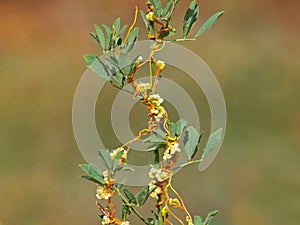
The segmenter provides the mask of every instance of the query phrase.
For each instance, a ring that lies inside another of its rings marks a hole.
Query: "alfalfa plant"
[[[198,215],[191,216],[181,196],[172,185],[174,166],[180,156],[181,148],[179,140],[184,139],[183,143],[185,151],[189,161],[181,166],[181,168],[194,163],[200,163],[209,152],[220,144],[222,129],[212,132],[205,145],[200,159],[194,159],[202,136],[193,126],[187,126],[187,121],[181,119],[175,123],[169,119],[168,111],[164,106],[164,100],[156,91],[157,85],[161,76],[161,72],[166,69],[166,63],[161,59],[157,59],[155,53],[164,49],[166,42],[173,42],[194,41],[198,38],[217,21],[223,12],[217,12],[207,19],[193,37],[189,35],[197,20],[199,12],[199,7],[196,0],[192,0],[183,18],[182,31],[182,37],[174,38],[176,31],[171,22],[175,10],[180,0],[166,0],[164,6],[160,0],[152,0],[146,3],[147,10],[143,11],[135,8],[134,20],[131,26],[126,25],[122,26],[118,17],[111,26],[103,24],[102,27],[95,25],[95,32],[90,34],[102,48],[103,53],[109,53],[104,62],[96,55],[84,55],[86,63],[89,68],[116,88],[122,90],[125,85],[131,85],[133,98],[138,98],[139,102],[147,107],[149,120],[148,126],[138,132],[135,138],[114,149],[99,150],[99,158],[107,170],[103,171],[94,164],[81,164],[80,167],[86,175],[81,177],[97,184],[96,197],[101,219],[103,225],[110,224],[123,225],[130,224],[130,215],[135,214],[142,223],[149,225],[183,224],[192,225],[208,225],[213,217],[217,214],[217,210],[210,212],[204,220]],[[135,194],[116,181],[116,174],[120,171],[132,171],[131,167],[127,165],[127,158],[133,143],[140,140],[151,143],[147,150],[154,153],[153,161],[149,168],[150,183]],[[135,26],[139,13],[148,31],[148,37],[151,42],[151,51],[148,58],[144,59],[140,56],[132,56],[131,53],[138,39],[139,28]],[[154,199],[152,217],[146,219],[139,210],[149,198]],[[141,83],[136,82],[136,73],[144,66],[149,66],[149,82]],[[123,205],[114,205],[114,199],[120,197]],[[122,215],[117,215],[116,210],[120,206]],[[179,217],[184,214],[184,218]]]

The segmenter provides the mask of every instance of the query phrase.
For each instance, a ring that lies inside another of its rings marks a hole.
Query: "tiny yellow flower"
[[[188,224],[189,225],[194,225],[192,219],[188,216],[186,216],[186,221]]]
[[[169,201],[170,205],[173,206],[180,206],[181,205],[179,200],[176,198],[172,199],[174,198],[170,198]]]
[[[165,62],[160,60],[157,61],[157,66],[160,71],[164,70],[166,66]]]
[[[161,211],[162,214],[165,218],[166,216],[169,211],[168,207],[166,206],[164,206]]]
[[[99,185],[96,192],[96,198],[100,200],[102,199],[106,199],[106,200],[110,198],[112,195],[112,194],[106,191],[106,187],[102,185]]]
[[[156,18],[156,14],[155,16],[154,12],[150,12],[146,14],[146,19],[149,21],[154,21]]]

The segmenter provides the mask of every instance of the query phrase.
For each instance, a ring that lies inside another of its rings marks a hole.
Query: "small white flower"
[[[157,94],[153,94],[149,96],[148,99],[149,102],[156,106],[160,106],[160,103],[161,105],[164,101],[164,99],[159,96],[161,95]]]
[[[102,220],[102,225],[109,225],[110,223],[110,218],[106,216],[104,216]]]
[[[149,177],[153,179],[152,182],[152,183],[161,182],[168,178],[169,177],[171,172],[160,169],[157,169],[151,165],[151,168],[149,172]]]
[[[110,179],[109,177],[110,175],[108,170],[105,171],[104,170],[102,174],[104,178],[104,180],[106,183],[107,185],[109,183]]]
[[[155,12],[151,12],[151,11],[146,14],[146,19],[149,21],[154,21],[156,18],[155,14],[153,13]]]
[[[162,191],[160,187],[156,187],[155,190],[152,191],[150,195],[152,198],[158,199],[158,197],[161,193],[162,195]]]
[[[171,159],[173,155],[177,152],[179,152],[182,150],[179,147],[179,146],[178,142],[174,142],[176,143],[169,143],[167,148],[165,150],[163,156],[163,160]]]
[[[106,187],[102,185],[99,185],[96,191],[96,198],[100,200],[102,199],[106,199],[106,200],[110,198],[112,196],[110,192],[107,192]]]
[[[141,91],[146,91],[150,89],[151,89],[150,83],[141,83],[139,84],[138,85],[138,89],[139,87]]]
[[[130,225],[129,221],[124,221],[119,225]]]

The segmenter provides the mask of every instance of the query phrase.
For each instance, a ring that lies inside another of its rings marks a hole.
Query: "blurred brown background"
[[[295,225],[300,223],[300,152],[300,113],[299,96],[300,69],[299,18],[300,0],[266,0],[258,1],[218,0],[212,1],[200,0],[200,17],[202,21],[215,11],[224,10],[225,14],[217,25],[198,41],[183,45],[191,49],[204,59],[215,73],[224,91],[228,113],[228,128],[222,150],[214,164],[204,173],[197,173],[197,165],[181,172],[176,176],[175,185],[186,200],[193,214],[199,213],[204,216],[209,210],[220,209],[221,213],[214,220],[214,225]],[[76,225],[99,224],[96,208],[94,204],[94,185],[77,178],[81,173],[77,165],[84,162],[73,138],[71,119],[72,102],[77,83],[85,70],[85,66],[82,55],[86,53],[97,53],[97,46],[88,34],[93,28],[94,23],[104,23],[111,24],[116,17],[121,16],[123,23],[131,23],[135,4],[144,9],[144,1],[62,0],[42,1],[30,0],[2,1],[0,3],[0,119],[0,225],[56,225],[69,224]],[[189,1],[182,0],[175,27],[179,25]]]

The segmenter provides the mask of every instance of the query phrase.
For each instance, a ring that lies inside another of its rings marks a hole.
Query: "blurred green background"
[[[225,140],[220,153],[210,168],[203,173],[197,173],[197,165],[182,171],[175,178],[175,187],[182,193],[192,213],[204,215],[211,210],[218,209],[222,212],[215,218],[213,225],[295,225],[300,223],[300,116],[300,90],[299,86],[300,58],[299,30],[300,24],[300,0],[264,0],[258,1],[218,0],[212,1],[200,0],[200,21],[219,10],[224,10],[225,14],[214,28],[196,42],[183,44],[203,58],[215,73],[223,90],[228,110],[228,125]],[[144,9],[144,1],[140,0],[107,1],[101,0],[73,1],[63,0],[41,1],[32,0],[0,1],[0,101],[0,225],[53,225],[70,224],[75,225],[98,224],[94,185],[86,182],[78,178],[81,173],[77,164],[84,162],[73,137],[71,118],[72,101],[77,84],[86,68],[82,55],[88,53],[97,53],[98,49],[94,41],[89,37],[88,32],[92,31],[94,22],[111,24],[115,18],[121,16],[124,23],[131,23],[135,4]],[[189,0],[182,0],[174,26],[178,28]],[[142,26],[141,20],[137,23]]]

